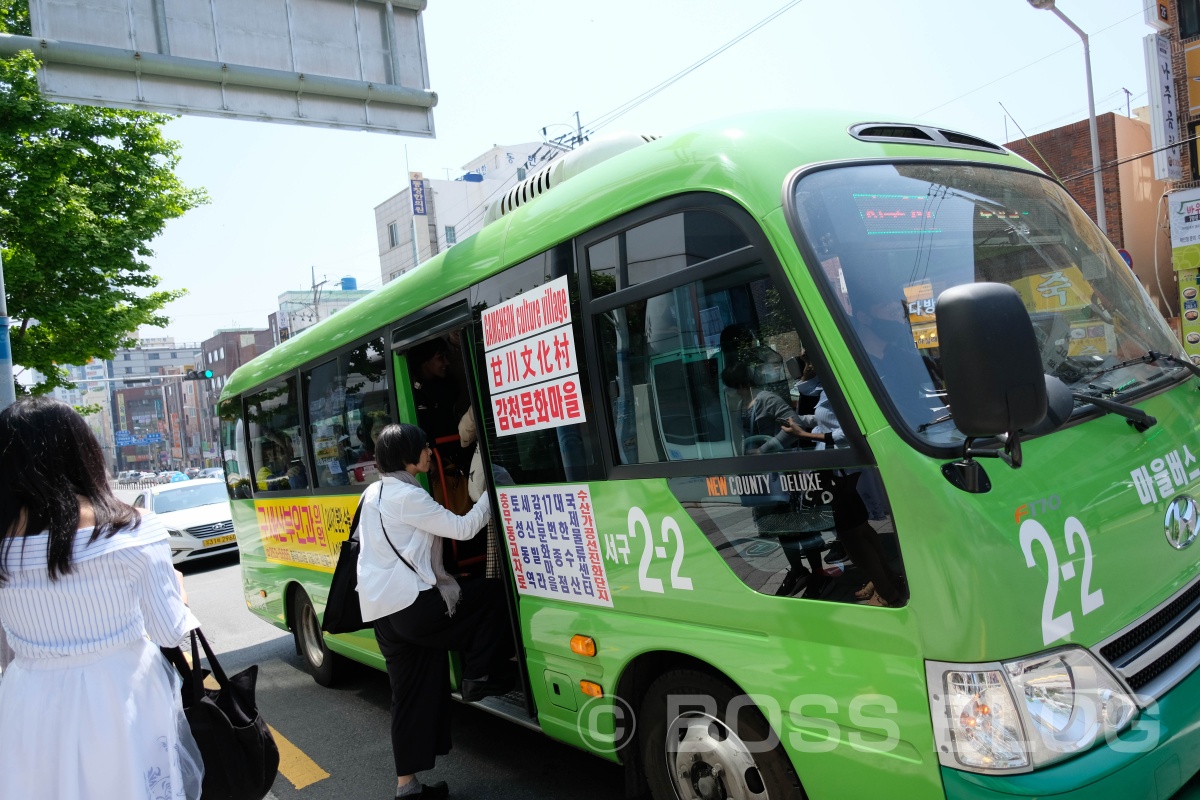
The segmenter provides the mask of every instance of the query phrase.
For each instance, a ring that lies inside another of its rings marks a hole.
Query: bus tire
[[[741,693],[729,683],[710,674],[693,670],[675,670],[658,677],[647,690],[638,717],[638,740],[645,772],[654,800],[667,800],[718,797],[734,800],[803,800],[805,793],[777,736],[754,703],[734,703]],[[736,719],[728,721],[728,709],[735,709]]]
[[[337,655],[327,648],[320,627],[320,623],[310,599],[303,589],[296,588],[292,600],[292,610],[293,632],[297,649],[308,671],[319,685],[328,687],[334,684],[335,679]]]

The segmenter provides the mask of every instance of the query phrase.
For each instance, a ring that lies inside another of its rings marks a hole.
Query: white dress
[[[203,766],[181,709],[179,677],[155,645],[173,646],[198,623],[181,599],[164,526],[149,514],[135,531],[122,531],[88,545],[91,528],[76,532],[70,572],[50,581],[47,568],[47,534],[10,538],[3,543],[6,580],[0,592],[0,646],[0,797],[55,800],[170,800],[199,797]]]

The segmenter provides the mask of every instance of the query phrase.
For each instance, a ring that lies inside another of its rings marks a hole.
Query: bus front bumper
[[[1029,797],[1075,800],[1106,798],[1136,798],[1147,800],[1200,800],[1200,670],[1197,670],[1141,714],[1132,726],[1112,743],[1101,744],[1082,755],[1030,773],[1010,776],[981,775],[942,767],[942,775],[947,798],[952,800],[967,799]]]

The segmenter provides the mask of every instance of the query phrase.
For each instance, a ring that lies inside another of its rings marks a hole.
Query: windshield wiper
[[[1165,354],[1150,350],[1147,355],[1147,363],[1151,363],[1156,360],[1162,360],[1182,366],[1188,369],[1193,375],[1200,376],[1200,367],[1194,363],[1189,359],[1182,359],[1172,354]]]
[[[1160,360],[1179,366],[1185,367],[1194,375],[1200,376],[1200,367],[1193,363],[1188,359],[1182,359],[1172,354],[1167,354],[1154,351],[1149,351],[1144,355],[1096,370],[1076,380],[1075,382],[1092,381],[1106,374],[1140,364],[1152,364]],[[1089,387],[1102,391],[1108,391],[1103,387],[1091,386]],[[1120,390],[1110,390],[1115,393]]]
[[[1157,419],[1141,410],[1117,401],[1102,397],[1098,393],[1092,394],[1072,392],[1073,399],[1079,402],[1092,405],[1104,411],[1122,416],[1139,432],[1144,432],[1158,423]]]

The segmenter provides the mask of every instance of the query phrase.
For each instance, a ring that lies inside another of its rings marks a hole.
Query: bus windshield
[[[974,165],[916,162],[839,167],[812,172],[798,181],[794,193],[796,219],[868,360],[862,367],[874,372],[903,423],[932,444],[944,445],[962,441],[944,400],[935,314],[936,298],[947,288],[970,282],[998,282],[1012,286],[1021,296],[1033,322],[1046,373],[1062,380],[1075,393],[1128,399],[1179,374],[1183,367],[1167,362],[1124,364],[1153,352],[1181,354],[1172,333],[1129,268],[1079,206],[1057,183],[1027,172]]]

